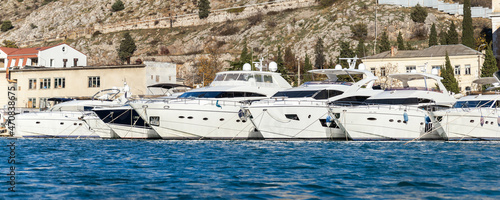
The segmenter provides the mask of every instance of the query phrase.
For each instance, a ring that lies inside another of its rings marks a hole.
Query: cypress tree
[[[354,57],[355,54],[353,50],[351,49],[350,44],[348,41],[341,41],[340,44],[340,52],[338,59],[337,58],[338,63],[342,65],[342,68],[347,68],[349,67],[347,61],[345,60],[340,60],[339,58],[350,58]]]
[[[282,77],[289,82],[290,80],[289,76],[288,76],[286,68],[285,68],[282,54],[281,50],[281,46],[278,46],[278,50],[277,55],[275,58],[276,62],[278,66],[278,68],[277,72],[280,73],[281,73]]]
[[[312,79],[310,74],[306,75],[306,74],[310,69],[311,71],[313,67],[310,59],[307,53],[306,53],[304,65],[303,70],[303,74],[305,74],[301,77],[303,77],[303,82],[311,81]]]
[[[200,20],[208,17],[211,9],[209,0],[199,0],[198,2],[198,6],[199,12],[198,12]]]
[[[456,27],[453,21],[452,22],[450,26],[447,34],[447,39],[446,37],[447,44],[459,44],[458,39],[458,34],[456,30]]]
[[[248,50],[246,42],[245,43],[242,52],[241,52],[239,60],[231,61],[229,61],[231,68],[228,70],[242,70],[243,65],[246,63],[252,63],[252,54],[247,52],[249,51]]]
[[[366,56],[365,54],[365,50],[366,48],[364,44],[364,40],[362,38],[358,43],[355,54],[360,58],[362,58]]]
[[[135,41],[134,40],[131,36],[129,32],[125,32],[121,41],[118,52],[118,55],[121,61],[126,61],[128,65],[129,63],[130,65],[130,57],[132,56],[136,49]]]
[[[481,69],[481,77],[492,77],[494,72],[498,71],[497,62],[493,54],[491,43],[487,46],[485,58],[483,65]]]
[[[446,52],[445,60],[446,60],[445,68],[443,69],[441,73],[441,77],[443,78],[442,82],[446,89],[454,93],[458,93],[460,92],[459,90],[458,83],[455,78],[454,75],[454,70],[451,65],[451,63],[449,59],[448,52]]]
[[[380,41],[379,49],[381,53],[382,52],[389,51],[391,48],[391,44],[390,44],[388,36],[386,31],[384,31],[381,36]]]
[[[324,49],[323,42],[321,38],[318,38],[317,42],[315,46],[315,62],[314,67],[318,69],[323,68],[323,67],[325,64],[325,60]]]
[[[471,48],[475,47],[474,46],[474,41],[472,20],[471,13],[471,1],[469,0],[464,0],[463,13],[464,13],[462,27],[462,44]]]
[[[447,35],[446,31],[441,31],[440,36],[440,44],[442,45],[446,45],[448,44],[447,39]]]
[[[399,32],[397,39],[398,49],[402,50],[406,50],[403,38],[401,32]]]
[[[429,38],[429,47],[433,46],[438,44],[437,35],[437,33],[436,28],[434,22],[433,25],[431,27]]]

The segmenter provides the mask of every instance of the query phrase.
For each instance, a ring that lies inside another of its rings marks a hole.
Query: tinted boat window
[[[335,90],[322,90],[322,91],[315,95],[314,98],[315,99],[327,99],[331,97],[337,96],[338,95],[343,94],[343,92]]]
[[[218,74],[214,80],[215,81],[223,81],[226,75],[227,74],[219,74],[219,76]]]
[[[491,107],[491,105],[495,102],[492,100],[486,100],[482,101],[458,101],[454,104],[454,108],[467,108],[484,107]]]
[[[279,92],[272,96],[273,97],[280,97],[295,98],[312,97],[316,92],[317,94],[318,90],[311,90],[309,91],[283,91]]]
[[[239,74],[227,74],[225,80],[223,81],[233,81],[238,79]]]
[[[264,75],[264,82],[269,83],[273,83],[272,76],[270,75]]]

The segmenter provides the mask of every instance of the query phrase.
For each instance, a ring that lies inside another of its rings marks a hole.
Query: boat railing
[[[395,105],[391,104],[373,104],[361,102],[334,102],[329,105],[330,108],[340,108],[344,107],[355,108],[378,109],[391,110],[423,110],[422,108],[417,105],[407,105],[399,104]]]
[[[272,99],[267,99],[259,101],[259,104],[266,104],[268,105],[280,103],[280,105],[322,105],[326,106],[328,105],[328,101],[326,100],[306,99],[298,99],[290,98],[292,99],[282,98],[270,98]]]

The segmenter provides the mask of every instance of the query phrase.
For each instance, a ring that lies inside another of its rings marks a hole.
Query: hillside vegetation
[[[357,47],[360,37],[356,33],[360,24],[366,27],[366,33],[361,36],[365,41],[364,56],[374,54],[375,28],[379,37],[383,31],[387,32],[389,39],[394,46],[400,32],[405,43],[414,49],[427,48],[429,30],[434,22],[438,35],[442,31],[447,31],[450,24],[454,22],[460,35],[462,17],[445,14],[433,9],[426,9],[429,13],[423,24],[414,22],[410,19],[411,8],[406,8],[387,5],[379,5],[377,10],[374,1],[366,0],[347,1],[338,0],[330,6],[323,6],[318,3],[314,6],[305,8],[286,10],[282,12],[266,12],[258,13],[245,19],[218,23],[208,23],[198,26],[157,29],[130,30],[138,48],[132,60],[138,59],[147,60],[167,61],[179,63],[178,76],[186,79],[190,77],[197,58],[207,53],[207,47],[216,48],[223,68],[229,67],[229,62],[238,58],[243,48],[247,45],[254,58],[263,57],[267,60],[273,59],[277,54],[278,46],[281,46],[282,56],[285,48],[290,48],[297,59],[303,61],[307,54],[314,64],[314,46],[320,37],[323,41],[325,58],[327,65],[333,65],[340,53],[340,43],[345,42],[353,49]],[[0,21],[11,20],[14,28],[6,32],[0,32],[0,40],[11,40],[17,42],[53,37],[79,29],[84,29],[99,25],[105,25],[149,17],[162,17],[172,15],[179,15],[197,12],[197,0],[174,0],[170,1],[158,0],[123,0],[126,9],[114,13],[111,8],[115,0],[7,0],[0,8]],[[48,45],[56,43],[65,42],[88,55],[90,65],[111,65],[120,63],[117,52],[124,31],[103,34],[98,32],[88,33],[85,37],[63,38],[35,45]],[[270,0],[211,0],[211,9],[218,9],[266,2]],[[491,27],[491,21],[487,19],[473,19],[475,37],[478,38]],[[375,27],[375,15],[376,9],[378,22]],[[227,12],[241,12],[237,8]]]

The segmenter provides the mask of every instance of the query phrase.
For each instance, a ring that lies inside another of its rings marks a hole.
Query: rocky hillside
[[[339,0],[331,6],[323,7],[316,3],[311,6],[277,12],[264,9],[243,19],[236,20],[226,19],[221,22],[208,21],[199,25],[156,29],[138,29],[130,31],[138,47],[133,59],[150,59],[180,63],[179,76],[184,77],[191,73],[191,68],[196,58],[205,54],[207,44],[215,44],[221,55],[221,60],[233,60],[239,56],[245,42],[256,55],[269,59],[276,54],[278,46],[290,47],[298,58],[303,59],[306,54],[313,58],[315,44],[318,38],[323,38],[327,62],[338,56],[340,41],[349,41],[352,47],[356,47],[358,41],[353,39],[351,28],[354,24],[363,23],[367,25],[368,31],[366,54],[373,54],[373,46],[375,35],[375,16],[376,8],[374,1],[366,0],[347,1]],[[94,28],[144,19],[159,19],[169,16],[197,13],[196,0],[122,0],[125,4],[125,11],[111,12],[111,6],[116,0],[3,0],[0,9],[0,20],[11,20],[15,28],[6,32],[0,32],[0,41],[5,39],[14,41],[20,44],[27,44],[37,46],[65,42],[87,54],[91,65],[109,65],[119,63],[116,51],[124,31],[103,33]],[[410,9],[395,6],[379,5],[377,11],[377,27],[378,33],[385,30],[389,33],[390,40],[395,41],[399,31],[403,34],[403,38],[411,44],[413,48],[427,48],[427,32],[422,33],[422,29],[429,30],[431,25],[435,23],[438,31],[447,30],[452,20],[461,29],[461,17],[444,14],[432,9],[428,9],[429,13],[424,25],[413,22],[410,18]],[[244,6],[271,2],[268,0],[210,0],[213,10],[231,7]],[[492,27],[489,19],[474,19],[476,36],[484,29]],[[239,14],[243,9],[229,9],[224,12]],[[291,3],[308,0],[296,0]],[[229,63],[225,62],[223,66],[227,67]],[[45,43],[35,43],[41,40]]]

